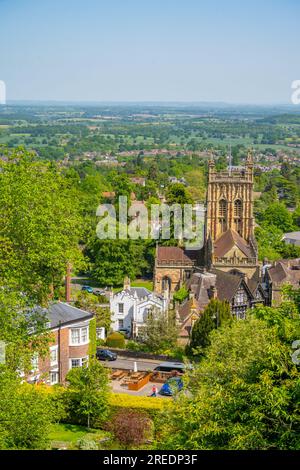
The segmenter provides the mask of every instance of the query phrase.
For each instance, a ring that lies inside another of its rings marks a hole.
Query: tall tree
[[[195,323],[192,330],[190,343],[187,348],[187,352],[194,354],[203,354],[203,350],[209,346],[210,342],[210,334],[212,330],[221,326],[232,318],[229,303],[216,299],[212,299],[204,310],[200,317]]]
[[[78,263],[81,258],[81,254],[78,245],[81,230],[81,221],[78,208],[77,193],[68,185],[68,180],[63,177],[58,167],[53,164],[39,162],[35,160],[34,156],[22,149],[11,152],[5,151],[7,158],[0,161],[0,235],[4,245],[5,271],[1,271],[3,284],[14,286],[21,291],[41,302],[46,301],[51,291],[60,285],[68,262]]]

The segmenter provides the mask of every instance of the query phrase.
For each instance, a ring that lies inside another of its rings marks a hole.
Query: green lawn
[[[146,288],[151,291],[153,290],[153,282],[150,280],[139,280],[139,279],[132,282],[131,281],[131,286],[134,287],[142,287]]]
[[[92,439],[101,439],[107,437],[108,433],[105,432],[98,429],[89,429],[83,426],[65,423],[61,423],[59,424],[54,424],[50,433],[49,438],[52,441],[60,442],[64,442],[72,444],[76,443],[80,438],[84,437],[88,437]]]
[[[77,440],[84,436],[88,433],[95,432],[95,431],[82,426],[69,424],[56,424],[52,426],[52,430],[49,437],[51,441],[60,441],[72,443],[76,443]]]

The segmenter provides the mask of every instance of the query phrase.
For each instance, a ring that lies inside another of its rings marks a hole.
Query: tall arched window
[[[238,199],[234,201],[234,220],[235,228],[236,232],[240,234],[241,236],[242,230],[242,201]]]
[[[234,217],[236,217],[241,218],[242,216],[242,201],[238,199],[239,200],[235,200],[234,205]]]
[[[227,201],[223,199],[222,198],[219,202],[219,216],[222,217],[226,217],[227,213]]]
[[[221,233],[226,231],[227,229],[227,201],[223,199],[222,198],[219,202],[219,224]]]

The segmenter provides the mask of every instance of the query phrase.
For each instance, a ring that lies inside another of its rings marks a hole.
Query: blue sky
[[[6,81],[8,100],[120,101],[221,101],[235,103],[276,103],[289,102],[291,93],[291,82],[300,78],[300,33],[299,22],[300,0],[208,0],[0,0],[0,80]]]

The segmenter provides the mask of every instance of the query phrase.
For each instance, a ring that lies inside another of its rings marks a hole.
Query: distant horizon
[[[44,99],[20,99],[14,100],[12,99],[7,101],[5,105],[0,105],[0,109],[6,106],[18,104],[20,105],[33,104],[39,104],[44,105],[48,104],[67,105],[147,105],[151,106],[162,105],[175,105],[182,106],[180,105],[202,106],[218,106],[229,107],[234,106],[263,107],[272,107],[276,106],[283,107],[290,107],[296,111],[300,111],[300,106],[295,105],[290,102],[240,102],[218,101],[220,100],[213,101],[179,100],[175,100],[169,101],[165,100],[153,100],[149,101],[145,100],[84,100]]]

